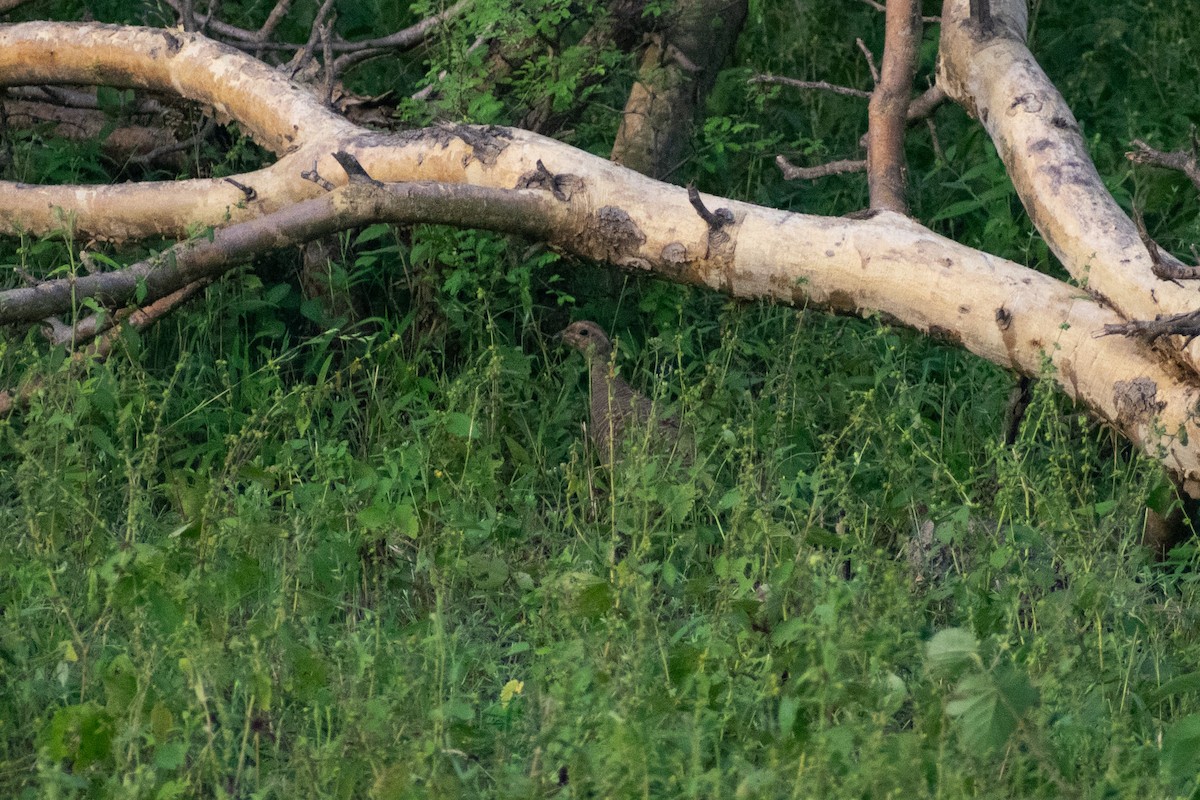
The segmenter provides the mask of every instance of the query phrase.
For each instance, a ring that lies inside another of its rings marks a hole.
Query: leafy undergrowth
[[[662,460],[636,439],[612,474],[597,466],[579,429],[587,401],[581,361],[531,324],[503,330],[487,312],[464,318],[459,360],[446,359],[451,343],[382,322],[371,334],[323,334],[299,343],[236,332],[257,318],[252,296],[270,291],[253,280],[223,296],[232,321],[159,332],[183,356],[154,365],[152,337],[71,380],[47,380],[28,410],[0,427],[0,795],[135,797],[490,797],[1163,796],[1196,788],[1194,693],[1200,690],[1194,549],[1156,566],[1136,543],[1145,502],[1156,492],[1157,472],[1040,389],[1013,449],[996,445],[1010,378],[969,356],[871,322],[686,300],[673,339],[623,340],[623,369],[694,430],[698,457],[689,465]]]

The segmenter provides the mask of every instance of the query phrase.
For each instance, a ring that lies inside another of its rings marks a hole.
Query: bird
[[[588,363],[590,386],[589,430],[592,440],[605,463],[611,465],[617,460],[619,446],[627,434],[637,427],[643,427],[654,421],[659,438],[654,440],[661,443],[669,451],[679,440],[679,424],[673,417],[657,417],[653,402],[612,371],[610,364],[613,351],[613,344],[604,330],[597,323],[585,320],[572,323],[559,334],[564,343],[580,351]]]

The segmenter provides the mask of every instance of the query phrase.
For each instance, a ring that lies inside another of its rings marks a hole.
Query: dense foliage
[[[30,407],[0,423],[0,789],[2,797],[1189,797],[1200,788],[1199,554],[1188,544],[1158,564],[1137,544],[1145,505],[1166,502],[1160,472],[1040,385],[1013,447],[999,441],[1011,376],[964,353],[876,321],[749,305],[564,260],[525,241],[468,231],[376,226],[343,235],[331,278],[369,306],[350,324],[301,294],[292,251],[245,269],[145,335],[129,334],[107,362],[78,364],[11,330],[0,343],[0,384],[41,380]],[[718,193],[811,213],[847,214],[866,202],[861,175],[788,185],[771,164],[779,151],[812,162],[855,155],[866,117],[863,100],[746,85],[757,71],[868,87],[855,36],[880,50],[883,18],[865,3],[754,1],[735,63],[722,74],[682,177]],[[1155,236],[1168,245],[1200,241],[1195,195],[1182,177],[1127,166],[1122,151],[1133,136],[1176,148],[1200,117],[1200,56],[1189,0],[1033,6],[1033,46],[1074,107],[1117,199],[1144,207]],[[600,3],[482,1],[412,58],[368,62],[346,78],[357,92],[403,96],[446,73],[432,99],[402,102],[403,121],[514,122],[547,96],[564,122],[557,135],[604,154],[635,68],[631,55],[577,45]],[[917,128],[909,140],[913,214],[958,240],[1045,270],[1057,269],[1023,212],[984,133],[958,109],[942,109],[932,136]],[[701,453],[693,464],[664,462],[636,441],[618,470],[600,469],[581,432],[587,401],[582,362],[552,338],[571,319],[594,318],[618,335],[621,372],[681,415]],[[38,129],[12,131],[10,178],[48,183],[150,177]],[[0,280],[81,270],[83,243],[66,238],[0,243]],[[384,34],[434,10],[375,1],[339,4],[338,28],[348,38]],[[161,8],[109,1],[89,5],[34,3],[17,14],[169,24]],[[187,174],[230,174],[264,156],[232,130],[194,152]],[[497,25],[531,42],[519,69],[499,75],[470,44]],[[222,3],[229,22],[255,28],[271,3]],[[282,34],[304,42],[317,3],[298,0]],[[926,31],[921,81],[932,72],[935,26]],[[130,247],[100,251],[123,263],[138,257]],[[128,96],[104,93],[115,115]]]

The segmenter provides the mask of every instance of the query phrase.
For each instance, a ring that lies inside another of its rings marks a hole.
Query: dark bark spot
[[[617,206],[604,206],[597,211],[595,224],[592,231],[595,245],[602,257],[611,260],[618,260],[634,256],[647,239],[627,212]]]
[[[928,335],[935,340],[952,344],[956,346],[961,345],[961,335],[956,331],[937,325],[931,325],[928,330]]]
[[[555,174],[550,172],[539,158],[536,169],[525,173],[519,178],[515,189],[538,189],[551,192],[558,201],[569,202],[575,193],[582,190],[585,184],[582,178],[572,174],[566,173]]]
[[[958,309],[960,314],[969,314],[971,310],[970,306],[964,305],[960,305]]]
[[[1055,127],[1062,130],[1077,130],[1077,126],[1067,119],[1057,115],[1051,118],[1051,124]]]
[[[474,159],[487,167],[493,164],[507,146],[512,137],[511,133],[505,128],[497,126],[475,127],[477,126],[443,124],[437,127],[411,132],[417,139],[429,137],[436,143],[444,147],[448,146],[452,139],[457,138],[471,147],[472,153],[464,158],[464,166]]]
[[[180,40],[169,32],[163,31],[163,34],[166,41],[168,55],[172,56],[176,54],[180,51],[182,44]]]
[[[1034,153],[1039,153],[1044,151],[1053,147],[1053,142],[1048,139],[1039,139],[1039,140],[1030,145],[1030,151]]]
[[[1124,426],[1132,426],[1147,422],[1165,407],[1166,403],[1157,399],[1157,383],[1151,379],[1144,376],[1128,381],[1119,381],[1114,384],[1113,397],[1118,423]]]
[[[1009,110],[1010,115],[1014,113],[1019,108],[1027,113],[1038,113],[1042,108],[1042,102],[1035,93],[1026,93],[1015,98],[1010,105]]]
[[[850,294],[843,291],[838,290],[830,293],[826,301],[826,303],[832,312],[839,313],[852,313],[858,310],[858,305]]]
[[[1002,331],[1008,329],[1012,323],[1012,313],[1002,306],[995,311],[995,319],[998,326]]]
[[[668,264],[677,265],[686,261],[687,255],[686,247],[681,242],[671,242],[663,247],[661,254],[661,258]]]

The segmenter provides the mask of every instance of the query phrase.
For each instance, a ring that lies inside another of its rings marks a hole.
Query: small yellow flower
[[[503,687],[500,694],[500,701],[502,708],[506,709],[514,697],[523,694],[524,682],[514,679],[510,679]]]

